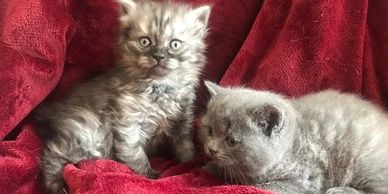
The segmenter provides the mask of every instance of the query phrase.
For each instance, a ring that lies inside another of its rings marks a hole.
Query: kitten
[[[265,91],[258,91],[242,88],[223,88],[210,82],[205,82],[212,96],[205,114],[201,120],[201,128],[199,134],[199,138],[204,147],[204,151],[211,161],[206,167],[215,173],[224,173],[230,181],[255,186],[280,193],[388,193],[388,116],[382,110],[368,102],[354,95],[328,90],[294,99],[288,99],[280,95]]]
[[[190,160],[194,154],[194,149],[192,139],[192,123],[193,119],[192,108],[199,75],[205,61],[204,53],[205,47],[204,39],[207,34],[207,25],[210,12],[210,6],[202,6],[194,9],[187,5],[170,2],[139,1],[121,0],[120,33],[118,44],[118,66],[109,72],[80,85],[67,97],[61,101],[46,105],[38,109],[37,119],[44,128],[40,132],[44,137],[46,145],[42,157],[42,168],[45,186],[48,192],[53,193],[64,192],[64,184],[62,176],[63,168],[66,163],[76,163],[84,159],[99,158],[107,158],[114,159],[125,164],[139,173],[155,179],[159,173],[152,169],[147,156],[155,153],[160,144],[169,144],[180,161]]]

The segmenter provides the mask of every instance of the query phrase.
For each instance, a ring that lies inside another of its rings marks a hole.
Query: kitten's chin
[[[169,74],[172,70],[164,67],[160,65],[155,65],[155,66],[151,68],[152,74],[155,76],[159,77],[163,77]]]

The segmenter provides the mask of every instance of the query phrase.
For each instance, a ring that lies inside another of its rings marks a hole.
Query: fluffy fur
[[[207,81],[207,85],[212,95],[206,114],[201,120],[200,139],[203,143],[205,153],[210,157],[212,161],[206,167],[216,173],[223,173],[230,181],[245,184],[253,185],[280,193],[388,193],[388,115],[374,105],[354,95],[341,93],[330,90],[304,96],[297,99],[288,99],[280,95],[266,91],[258,91],[242,88],[223,88]]]
[[[118,50],[118,66],[111,71],[79,86],[67,97],[61,101],[52,103],[39,108],[37,118],[42,125],[41,132],[45,139],[46,145],[42,158],[42,168],[46,190],[51,193],[59,193],[64,192],[64,184],[62,176],[63,167],[67,163],[77,163],[83,159],[98,158],[110,158],[122,162],[139,173],[152,178],[158,177],[158,173],[150,167],[148,156],[155,153],[160,144],[170,144],[180,162],[190,160],[194,154],[192,139],[192,107],[199,74],[205,60],[204,53],[205,48],[204,39],[207,33],[207,23],[210,11],[209,6],[204,6],[194,9],[187,5],[170,2],[133,1],[121,0],[120,34],[117,46]]]

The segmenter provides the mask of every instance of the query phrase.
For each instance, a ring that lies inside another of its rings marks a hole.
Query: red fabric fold
[[[214,0],[191,0],[185,1],[196,5],[205,3],[211,4],[213,8],[210,20],[210,34],[208,38],[208,62],[203,72],[203,78],[219,82],[223,85],[245,85],[258,89],[268,89],[292,96],[299,96],[309,92],[329,88],[358,93],[383,106],[388,107],[388,2],[384,0],[345,0],[341,1],[321,0],[270,0],[266,1],[252,0],[243,1],[237,0],[218,1]],[[0,0],[0,105],[0,193],[42,193],[39,159],[42,143],[28,114],[44,100],[53,97],[62,97],[76,84],[108,69],[114,65],[114,42],[117,31],[117,5],[114,0],[87,0],[83,1],[67,0],[56,1],[42,0]],[[226,185],[221,181],[201,169],[202,161],[197,159],[181,165],[169,159],[156,158],[151,161],[155,168],[163,172],[159,180],[150,180],[135,174],[126,166],[110,160],[96,160],[67,165],[64,172],[64,177],[71,193],[270,193],[253,187],[237,185]],[[198,107],[203,109],[207,96],[202,86],[199,91]]]

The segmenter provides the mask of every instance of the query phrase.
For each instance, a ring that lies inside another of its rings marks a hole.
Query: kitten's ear
[[[211,10],[211,7],[207,5],[206,5],[199,7],[193,10],[192,9],[192,14],[197,20],[197,21],[201,22],[204,26],[208,26],[207,25]]]
[[[120,15],[123,16],[128,15],[128,13],[132,12],[137,6],[137,5],[134,0],[118,0],[118,1],[120,5]]]
[[[214,83],[210,81],[204,81],[204,83],[208,90],[212,96],[219,94],[222,89],[221,87]]]
[[[261,129],[266,136],[270,137],[272,134],[280,131],[283,125],[283,115],[281,111],[276,107],[268,104],[261,107],[256,108],[249,110],[251,111],[247,114],[250,114],[252,118],[254,123],[256,124],[259,129]]]

